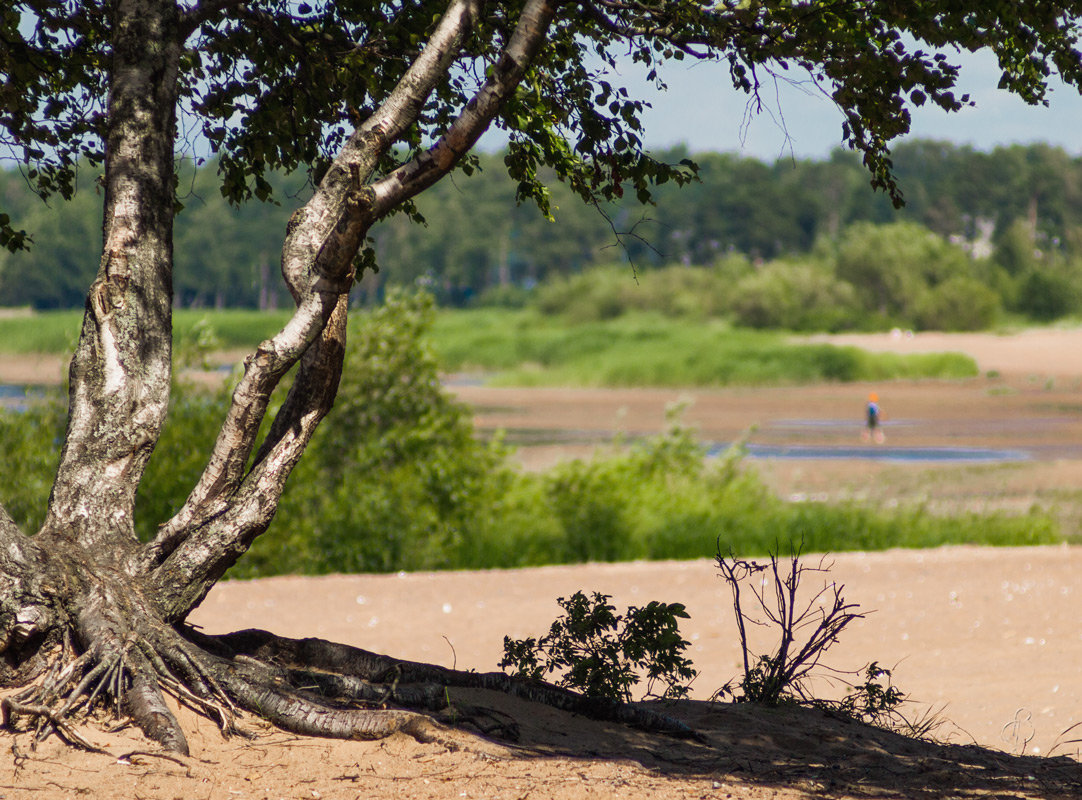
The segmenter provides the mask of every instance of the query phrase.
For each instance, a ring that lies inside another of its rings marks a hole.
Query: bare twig
[[[818,666],[823,655],[849,623],[864,616],[858,612],[859,605],[846,602],[841,584],[827,583],[804,603],[800,603],[801,583],[807,573],[827,573],[831,567],[822,559],[813,566],[802,564],[797,547],[785,570],[777,554],[771,553],[767,563],[739,559],[731,551],[728,556],[718,555],[716,563],[732,594],[735,618],[743,656],[744,676],[740,685],[744,699],[776,704],[786,696],[803,696],[802,681]],[[778,630],[778,642],[772,655],[752,655],[745,626],[750,622]],[[758,612],[751,616],[744,610],[743,595],[745,586],[755,599]],[[755,576],[762,576],[758,582],[749,580]]]

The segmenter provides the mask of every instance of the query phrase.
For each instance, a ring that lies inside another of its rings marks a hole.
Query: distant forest
[[[505,175],[500,154],[482,154],[473,175],[457,174],[425,194],[417,208],[426,225],[415,225],[402,215],[377,226],[371,246],[383,271],[367,275],[357,291],[358,302],[380,297],[386,283],[426,285],[444,305],[462,305],[505,297],[599,266],[632,264],[637,272],[678,265],[710,268],[737,254],[754,265],[804,256],[842,239],[848,229],[903,222],[918,225],[967,250],[974,259],[994,258],[1004,274],[1048,273],[1053,284],[1067,285],[1066,273],[1082,262],[1082,160],[1047,145],[1014,146],[983,152],[942,142],[916,140],[896,147],[893,160],[907,205],[896,211],[885,196],[870,189],[867,175],[855,154],[840,149],[823,161],[783,159],[771,164],[731,154],[698,153],[699,181],[681,188],[667,184],[656,188],[654,205],[643,206],[631,197],[599,208],[585,206],[560,184],[552,185],[553,220],[546,220],[532,204],[515,205],[515,183]],[[288,215],[307,196],[307,176],[296,174],[274,179],[276,204],[253,202],[239,209],[229,207],[217,192],[213,163],[182,175],[175,252],[176,305],[183,307],[272,307],[289,302],[278,276],[278,254]],[[34,237],[30,252],[0,255],[0,305],[48,309],[80,306],[97,267],[100,244],[100,198],[92,169],[87,168],[74,201],[46,206],[30,193],[17,170],[0,170],[0,207]],[[690,154],[676,149],[657,156],[675,163]]]

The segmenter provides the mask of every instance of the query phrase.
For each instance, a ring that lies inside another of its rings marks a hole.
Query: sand
[[[912,699],[905,707],[913,720],[931,712],[941,723],[932,733],[941,744],[917,742],[806,709],[762,710],[708,699],[740,670],[729,597],[711,561],[586,565],[513,571],[280,578],[219,584],[191,620],[213,633],[258,626],[286,636],[319,636],[406,658],[480,670],[495,669],[503,636],[541,635],[558,612],[555,599],[580,589],[611,594],[617,607],[657,600],[685,602],[692,617],[683,628],[700,675],[693,687],[695,701],[670,710],[703,733],[703,742],[685,742],[488,696],[454,695],[455,702],[485,704],[513,717],[521,728],[518,742],[496,742],[458,731],[427,745],[399,735],[380,742],[329,742],[292,736],[248,720],[254,739],[223,739],[212,724],[183,712],[193,757],[168,761],[130,730],[111,733],[92,723],[84,733],[112,755],[84,754],[50,740],[32,752],[26,735],[11,736],[0,754],[0,794],[13,797],[236,798],[623,798],[1062,797],[1082,797],[1082,726],[1082,628],[1079,624],[1082,547],[1057,546],[1025,549],[952,548],[835,555],[829,575],[867,615],[848,629],[824,662],[835,670],[856,671],[872,660],[892,669],[894,683]],[[889,420],[913,420],[887,429],[891,443],[943,442],[1034,447],[1033,472],[1005,472],[1069,486],[1078,474],[1073,448],[1082,434],[1075,396],[1082,373],[1080,331],[1040,331],[1008,337],[976,336],[858,337],[855,342],[867,347],[958,349],[974,354],[986,376],[960,384],[893,384],[879,388]],[[693,392],[692,420],[709,436],[722,439],[757,421],[763,440],[849,441],[856,429],[783,425],[792,419],[842,420],[860,406],[867,387]],[[681,393],[648,390],[616,394],[602,392],[536,394],[531,402],[497,390],[463,388],[460,395],[479,405],[478,421],[488,427],[513,418],[518,428],[645,432],[659,428],[658,411]],[[824,481],[811,461],[802,477],[778,478],[779,492]],[[813,688],[825,697],[840,691],[839,685],[820,681]],[[561,458],[595,445],[585,442],[553,455]],[[822,491],[837,491],[836,474]]]
[[[212,723],[182,712],[192,748],[191,758],[166,761],[130,730],[111,734],[92,724],[83,732],[111,755],[80,753],[51,740],[32,752],[25,733],[0,752],[0,789],[5,796],[165,798],[558,798],[779,798],[793,800],[821,797],[1077,797],[1082,785],[1077,723],[1082,717],[1078,667],[1082,653],[1077,611],[1082,548],[1052,547],[995,550],[963,547],[836,556],[829,577],[845,585],[845,597],[870,613],[849,629],[824,662],[837,670],[856,670],[872,659],[892,668],[895,684],[911,696],[905,712],[917,720],[929,709],[942,721],[932,736],[947,745],[916,741],[805,709],[766,710],[706,700],[740,668],[730,604],[711,561],[589,565],[503,572],[297,577],[221,583],[192,618],[211,633],[255,626],[294,636],[316,635],[447,666],[491,670],[500,656],[502,635],[539,635],[558,612],[554,599],[581,588],[611,593],[618,608],[655,599],[685,602],[692,617],[684,631],[701,674],[694,685],[695,701],[668,709],[703,733],[703,742],[687,742],[477,693],[454,692],[454,703],[481,703],[516,719],[521,729],[518,742],[499,742],[452,730],[440,743],[423,744],[401,735],[379,742],[332,742],[294,737],[250,720],[245,723],[254,738],[224,740]],[[821,683],[816,690],[827,695],[836,689]]]

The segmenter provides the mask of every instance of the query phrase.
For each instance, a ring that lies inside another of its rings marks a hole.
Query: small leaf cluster
[[[541,680],[560,672],[558,685],[578,690],[587,696],[618,701],[631,701],[633,688],[645,678],[647,696],[654,696],[654,686],[660,682],[665,688],[660,696],[668,698],[684,697],[697,673],[684,653],[689,644],[679,633],[679,620],[689,618],[683,604],[653,601],[642,607],[630,606],[625,614],[617,614],[609,595],[594,592],[590,598],[580,591],[568,598],[559,598],[557,602],[566,613],[553,622],[547,635],[520,640],[504,637],[504,657],[498,666],[511,669],[512,674],[532,680]]]
[[[875,724],[889,721],[906,698],[905,694],[891,683],[892,674],[890,670],[881,667],[874,661],[865,667],[863,683],[854,685],[842,700],[837,703],[836,709],[850,717]]]

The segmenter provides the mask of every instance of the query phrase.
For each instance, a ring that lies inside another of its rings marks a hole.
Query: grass
[[[962,378],[977,375],[976,363],[960,353],[901,355],[820,344],[793,344],[784,333],[742,330],[720,321],[694,322],[677,320],[650,313],[629,314],[608,321],[573,324],[529,311],[482,309],[465,311],[442,311],[437,317],[430,339],[443,369],[454,371],[476,370],[498,374],[492,380],[505,385],[680,386],[766,385],[925,378]],[[288,318],[289,311],[264,312],[236,309],[218,311],[185,309],[174,312],[174,343],[181,349],[194,346],[202,350],[251,348],[280,329]],[[0,319],[0,352],[15,354],[40,353],[69,354],[76,344],[83,312],[61,311]]]
[[[178,344],[209,336],[215,347],[226,349],[241,347],[252,347],[279,330],[289,317],[289,311],[264,312],[244,309],[214,310],[183,309],[174,312],[174,342]],[[70,354],[76,346],[84,313],[80,310],[52,311],[0,318],[0,354]]]
[[[207,330],[213,337],[216,346],[226,349],[252,348],[262,341],[276,334],[287,322],[292,312],[288,310],[264,311],[249,309],[232,309],[219,311],[184,309],[174,311],[174,342],[192,341],[198,337],[200,330]]]
[[[78,337],[83,314],[82,310],[68,310],[4,317],[0,317],[0,353],[17,355],[37,353],[52,354],[69,354],[74,350]]]
[[[651,313],[628,314],[613,320],[572,325],[531,311],[486,310],[446,311],[438,315],[431,340],[445,370],[496,372],[492,382],[508,385],[675,386],[766,385],[925,378],[955,379],[976,376],[977,367],[970,357],[957,353],[906,355],[867,352],[854,347],[791,343],[785,333],[735,329],[727,323],[712,320],[704,323],[675,320]]]

